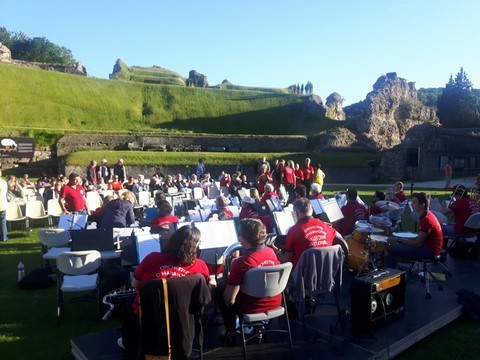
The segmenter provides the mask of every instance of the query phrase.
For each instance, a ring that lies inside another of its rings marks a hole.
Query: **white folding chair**
[[[39,240],[42,245],[42,254],[41,267],[43,264],[43,259],[49,265],[51,260],[56,260],[57,256],[61,253],[70,251],[70,247],[67,246],[71,240],[70,232],[66,230],[62,229],[38,229],[38,234]]]
[[[138,194],[138,205],[143,206],[149,207],[150,205],[150,192],[148,191],[140,191]]]
[[[102,199],[100,195],[97,191],[90,191],[86,193],[86,203],[90,213],[92,213],[98,208],[102,207],[103,203]]]
[[[49,217],[44,207],[43,201],[37,200],[33,200],[31,201],[27,201],[25,214],[27,218],[27,225],[30,226],[32,222],[32,221],[45,220],[48,227],[49,224],[50,226],[50,222]]]
[[[53,226],[53,221],[54,219],[58,219],[63,215],[63,211],[59,203],[58,199],[51,199],[47,201],[47,212],[49,217],[50,225]]]
[[[289,262],[279,265],[258,267],[249,269],[245,274],[241,290],[244,294],[258,298],[273,297],[282,294],[282,304],[276,308],[268,311],[257,313],[240,313],[240,328],[242,336],[243,359],[247,360],[246,344],[249,339],[245,339],[245,327],[259,322],[268,321],[272,319],[284,316],[288,330],[273,330],[264,328],[260,330],[262,335],[268,331],[288,332],[290,347],[293,356],[293,344],[284,291],[287,285],[292,268],[292,263]],[[258,332],[255,336],[259,336]]]
[[[8,202],[7,204],[6,215],[6,220],[9,227],[11,231],[11,223],[21,221],[23,225],[23,230],[26,231],[27,223],[27,217],[23,215],[22,211],[18,202]]]
[[[57,283],[57,320],[59,320],[60,314],[64,304],[77,301],[95,300],[99,306],[99,278],[98,271],[101,261],[101,253],[95,250],[88,251],[72,251],[59,254],[56,259],[58,272]],[[85,295],[65,300],[64,298],[65,293],[81,293]]]
[[[205,194],[203,188],[199,187],[195,187],[194,189],[193,187],[193,199],[196,200],[202,200],[205,196]]]

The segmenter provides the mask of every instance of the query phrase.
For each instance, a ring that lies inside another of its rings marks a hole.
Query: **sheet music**
[[[138,234],[136,237],[136,241],[138,257],[138,264],[148,255],[153,252],[161,252],[160,240],[158,234]]]
[[[329,222],[333,223],[334,222],[338,220],[343,219],[343,214],[335,198],[330,198],[332,199],[325,200],[321,200],[321,205],[324,213],[327,215]]]
[[[310,201],[312,205],[313,210],[316,215],[319,215],[323,213],[323,210],[320,201],[320,199],[311,199]]]
[[[200,222],[195,222],[194,225],[196,227],[200,230],[201,234],[201,242],[199,246],[200,250],[205,249],[227,247],[236,242],[238,242],[238,238],[236,230],[234,220],[224,220],[222,221]],[[184,226],[189,224],[187,223],[179,223],[178,225],[179,227]]]
[[[275,222],[277,226],[277,229],[280,235],[285,235],[287,234],[289,229],[294,225],[295,225],[295,220],[290,210],[285,212],[273,212],[272,214],[274,218]]]
[[[60,216],[59,221],[58,228],[68,230],[80,230],[85,228],[87,223],[88,216],[87,215],[79,214],[74,214],[70,215],[64,215]]]

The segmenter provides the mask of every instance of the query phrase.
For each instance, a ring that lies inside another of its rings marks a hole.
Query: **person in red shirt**
[[[217,215],[217,219],[220,220],[225,220],[232,219],[233,217],[233,213],[227,208],[230,203],[230,201],[227,197],[223,196],[218,196],[215,201],[216,209],[216,211],[212,211],[207,218],[207,221],[214,218],[216,214]]]
[[[294,190],[296,186],[296,182],[294,166],[294,161],[290,160],[281,168],[282,178],[282,183],[285,187],[285,189],[288,195],[288,199],[287,204],[291,203],[294,201],[295,197],[295,192]],[[284,160],[282,160],[281,163],[284,163]]]
[[[119,190],[123,190],[123,184],[120,180],[119,182],[119,177],[118,175],[114,175],[112,181],[108,183],[108,190],[112,190],[116,192],[118,195]]]
[[[303,186],[304,175],[300,168],[300,165],[297,163],[295,163],[295,168],[294,172],[297,186],[301,185],[302,184]]]
[[[297,216],[297,223],[289,229],[286,237],[285,250],[284,254],[277,248],[273,244],[272,247],[275,251],[280,262],[284,263],[291,261],[294,267],[297,263],[302,253],[309,248],[315,248],[331,246],[337,237],[341,240],[341,236],[334,228],[320,220],[313,217],[313,209],[310,201],[305,198],[296,200],[293,204],[293,208]]]
[[[86,201],[85,190],[81,184],[81,176],[75,173],[71,173],[69,176],[69,182],[61,188],[59,195],[59,203],[62,209],[65,214],[71,214],[77,212],[84,212],[87,214],[89,213]]]
[[[261,198],[260,199],[261,202],[265,203],[266,201],[267,200],[271,198],[277,198],[278,200],[278,195],[274,190],[274,185],[269,183],[265,185],[264,190],[265,190]]]
[[[172,214],[172,207],[167,200],[161,200],[156,204],[158,212],[158,216],[154,217],[148,224],[150,226],[160,226],[166,228],[168,228],[170,224],[174,224],[178,223],[178,218]]]
[[[403,182],[396,182],[393,187],[394,193],[394,201],[399,204],[400,204],[406,201],[406,196],[404,192],[404,186]]]
[[[480,204],[475,200],[469,197],[465,186],[461,185],[454,185],[452,196],[456,199],[447,207],[441,211],[446,215],[453,213],[455,217],[455,223],[442,224],[442,229],[444,236],[454,236],[459,235],[462,233],[466,235],[473,234],[476,232],[472,229],[464,229],[464,225],[467,220],[472,214],[480,212]]]
[[[263,194],[265,190],[265,185],[273,181],[273,179],[268,171],[268,168],[266,164],[262,164],[259,169],[260,173],[257,176],[256,181],[258,192],[261,194]]]
[[[201,236],[200,230],[192,226],[186,225],[175,231],[167,242],[165,247],[161,253],[157,252],[153,252],[146,256],[135,270],[132,282],[132,287],[138,290],[130,313],[126,314],[122,327],[122,337],[118,339],[117,344],[121,347],[128,350],[134,349],[137,336],[137,331],[139,308],[139,296],[141,287],[150,280],[164,278],[181,277],[193,274],[202,274],[208,283],[210,278],[207,266],[203,261],[197,258],[197,249]]]
[[[311,160],[310,158],[306,158],[304,164],[300,169],[302,171],[303,175],[303,179],[302,184],[306,187],[307,193],[308,194],[310,194],[310,188],[312,183],[312,179],[311,178],[314,172],[315,172],[315,168],[311,165]]]
[[[345,236],[352,233],[354,229],[356,221],[361,220],[368,220],[369,215],[368,210],[365,206],[357,201],[358,194],[355,189],[348,189],[346,192],[347,204],[341,208],[344,218],[339,220],[334,224],[334,228],[343,236]]]
[[[231,269],[226,285],[223,283],[217,288],[217,296],[222,313],[227,334],[231,336],[235,334],[235,318],[240,312],[255,313],[263,312],[274,309],[281,304],[282,294],[273,297],[261,298],[252,297],[241,292],[240,288],[243,282],[244,276],[249,269],[258,267],[278,265],[279,262],[272,248],[268,247],[264,244],[266,237],[266,230],[264,225],[259,219],[245,219],[240,221],[238,235],[239,240],[246,252],[246,253],[232,262]]]
[[[412,210],[420,215],[420,221],[418,234],[416,237],[406,239],[393,236],[388,239],[388,243],[385,260],[387,268],[396,268],[398,258],[409,258],[415,260],[427,259],[432,258],[436,255],[440,254],[443,244],[443,235],[441,227],[435,215],[429,211],[430,198],[425,192],[413,193],[412,200]]]
[[[370,215],[375,215],[384,214],[388,212],[388,209],[382,208],[376,205],[376,202],[379,201],[385,200],[386,196],[384,192],[380,191],[376,191],[373,196],[372,199],[372,205],[369,206]]]

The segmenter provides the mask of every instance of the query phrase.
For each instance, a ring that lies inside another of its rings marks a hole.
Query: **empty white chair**
[[[150,192],[148,191],[141,191],[139,192],[138,193],[138,205],[142,206],[146,206],[149,207],[150,205]]]
[[[11,230],[11,223],[20,221],[22,222],[24,231],[26,231],[27,222],[27,218],[23,215],[22,211],[18,202],[8,202],[7,205],[6,213],[6,217],[7,223]]]
[[[63,215],[63,210],[60,205],[58,199],[51,199],[47,201],[47,212],[49,217],[49,221],[51,226],[53,225],[53,220],[59,218]]]
[[[99,304],[98,298],[99,294],[98,288],[99,286],[99,278],[98,271],[101,261],[101,253],[95,250],[88,251],[72,251],[59,254],[56,259],[58,272],[57,285],[57,319],[59,319],[61,310],[64,304],[76,301],[89,300],[95,301]],[[67,293],[77,293],[79,292],[84,294],[89,292],[91,296],[82,296],[65,300],[64,295]]]
[[[38,234],[39,240],[42,245],[42,256],[41,267],[44,259],[46,262],[46,264],[50,264],[50,260],[56,260],[57,256],[61,253],[70,251],[70,247],[67,246],[71,240],[70,232],[66,230],[62,229],[39,229]]]
[[[103,203],[102,199],[98,192],[94,191],[90,191],[86,193],[86,203],[90,213],[92,213],[98,208],[102,207]]]
[[[31,221],[44,220],[45,220],[47,225],[49,225],[50,224],[49,217],[47,213],[44,208],[43,201],[35,200],[31,200],[33,201],[27,201],[25,214],[27,218],[27,224],[30,225]]]
[[[199,187],[195,187],[194,189],[193,187],[193,199],[196,200],[200,200],[204,198],[205,196],[205,194],[203,188]]]

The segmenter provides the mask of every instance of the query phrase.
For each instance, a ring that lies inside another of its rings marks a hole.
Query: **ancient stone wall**
[[[259,136],[258,137],[222,135],[191,136],[161,135],[156,136],[136,135],[90,135],[70,134],[62,137],[57,143],[57,150],[58,156],[65,155],[75,151],[88,150],[123,150],[130,149],[143,150],[176,151],[217,151],[240,152],[297,152],[306,151],[307,147],[307,138],[300,136],[283,137]]]

